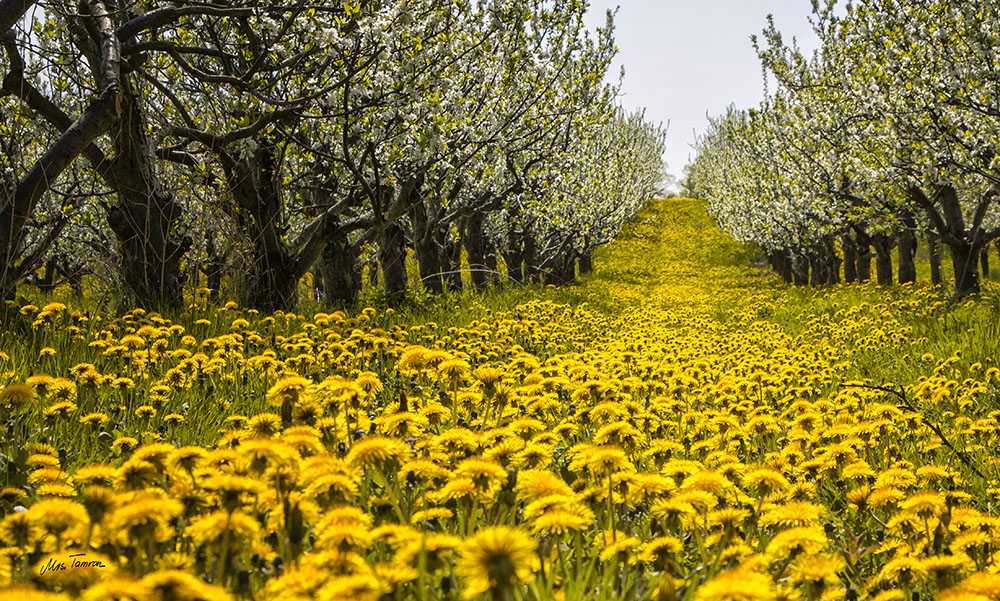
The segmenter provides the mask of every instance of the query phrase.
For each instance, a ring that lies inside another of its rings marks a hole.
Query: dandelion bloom
[[[30,407],[36,404],[38,400],[38,395],[35,390],[27,384],[19,383],[14,383],[6,385],[0,392],[0,407],[8,407],[15,411],[19,411]]]
[[[769,601],[777,598],[774,584],[771,579],[764,575],[744,569],[731,569],[723,572],[701,585],[695,592],[695,601]]]
[[[464,597],[469,600],[480,594],[489,592],[494,599],[503,596],[504,592],[510,590],[533,577],[537,560],[535,552],[537,544],[524,530],[503,526],[497,526],[481,530],[464,544],[454,570],[464,580]]]
[[[268,391],[266,397],[267,401],[271,406],[280,407],[285,404],[295,404],[305,394],[307,389],[312,383],[308,379],[296,376],[288,376],[277,381]]]

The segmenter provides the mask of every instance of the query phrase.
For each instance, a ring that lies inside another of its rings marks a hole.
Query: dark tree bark
[[[36,0],[0,0],[0,37],[12,29],[17,22],[24,16],[30,7],[34,5]]]
[[[844,257],[843,261],[844,279],[845,283],[852,283],[858,280],[857,263],[857,246],[852,236],[848,233],[841,236],[841,245]]]
[[[398,188],[377,184],[371,187],[373,193],[370,198],[375,222],[374,230],[378,246],[378,258],[381,268],[385,293],[390,296],[402,295],[408,288],[408,277],[406,269],[407,241],[402,218],[408,214],[415,203],[420,202],[420,191],[424,181],[425,172],[418,172],[405,179]]]
[[[524,262],[524,251],[519,241],[515,247],[515,240],[509,240],[508,244],[510,247],[507,251],[503,253],[505,263],[508,277],[511,281],[519,283],[523,282],[524,278],[523,266]]]
[[[487,235],[485,238],[485,248],[486,252],[484,258],[485,271],[484,276],[489,286],[494,286],[498,283],[499,267],[496,247]]]
[[[871,251],[871,246],[872,242],[870,237],[858,231],[855,238],[857,242],[856,246],[857,250],[856,255],[856,269],[858,281],[863,282],[867,282],[871,280],[871,261],[874,255]]]
[[[543,281],[546,285],[565,286],[573,283],[575,279],[575,256],[571,253],[562,252],[551,256],[552,257],[543,264]]]
[[[771,251],[764,254],[769,265],[775,272],[780,274],[781,270],[781,265],[782,259],[777,251]]]
[[[529,231],[523,239],[525,277],[532,283],[537,283],[541,282],[542,270],[539,261],[537,246],[537,242],[534,236]]]
[[[828,265],[821,252],[817,249],[809,254],[808,259],[810,270],[810,285],[815,286],[821,286],[827,284],[829,280]]]
[[[807,257],[800,253],[794,253],[791,258],[792,266],[793,284],[797,286],[806,286],[809,282],[809,262]]]
[[[941,257],[939,244],[935,234],[928,234],[927,238],[931,279],[933,285],[940,285],[943,280],[941,268]]]
[[[218,249],[215,243],[215,231],[208,231],[206,234],[206,246],[207,262],[204,268],[206,279],[206,285],[209,290],[209,299],[213,302],[219,302],[223,276],[226,264],[224,255]]]
[[[786,248],[779,251],[781,258],[781,276],[786,283],[794,283],[793,264],[792,255]]]
[[[408,287],[408,279],[406,269],[406,245],[405,232],[398,222],[393,221],[382,225],[379,230],[378,249],[378,257],[381,269],[385,292],[388,295],[396,295],[405,292]]]
[[[323,251],[320,259],[316,265],[316,270],[320,277],[322,286],[321,292],[326,303],[341,306],[349,306],[356,302],[362,287],[362,271],[359,259],[359,246],[350,244],[345,236],[337,236],[328,242]]]
[[[990,273],[990,266],[989,251],[988,246],[982,249],[980,256],[980,262],[981,266],[982,274],[984,278],[989,277]]]
[[[585,275],[593,272],[593,248],[588,248],[579,254],[579,269],[580,275]]]
[[[873,237],[873,244],[875,251],[877,283],[883,286],[891,286],[893,283],[893,271],[892,256],[891,252],[894,245],[894,242],[891,236],[880,234]]]
[[[810,258],[810,262],[813,273],[811,277],[813,285],[819,286],[837,284],[840,280],[840,259],[837,254],[835,242],[833,236],[827,236],[814,246]]]
[[[410,218],[413,235],[413,244],[423,287],[431,293],[442,293],[444,289],[444,280],[442,274],[441,255],[437,223],[428,214],[428,210],[424,203],[419,202],[414,204],[410,211]]]
[[[459,291],[463,289],[463,283],[461,259],[461,251],[462,247],[460,241],[453,236],[449,236],[442,245],[440,262],[442,269],[445,273],[445,281],[447,289],[451,291]]]
[[[121,117],[112,133],[114,142],[115,158],[112,165],[115,174],[117,203],[108,210],[108,223],[118,240],[121,259],[120,272],[131,294],[139,305],[150,307],[181,307],[184,281],[180,267],[181,261],[192,241],[178,235],[177,229],[182,213],[180,205],[162,189],[156,175],[154,154],[147,133],[141,100],[127,80],[123,80]]]
[[[299,275],[295,262],[283,237],[286,222],[279,184],[276,150],[273,140],[260,136],[255,152],[226,166],[226,174],[237,208],[234,216],[246,233],[251,253],[251,262],[246,284],[241,291],[242,300],[248,306],[270,313],[279,309],[286,310],[296,306]]]
[[[956,276],[956,294],[960,296],[971,293],[977,293],[980,288],[980,281],[977,262],[979,252],[972,244],[958,244],[949,246],[953,269]]]
[[[483,229],[484,217],[482,213],[478,212],[463,217],[459,222],[462,235],[462,243],[466,251],[472,284],[479,290],[484,290],[488,287],[490,280],[488,276],[488,267],[486,263],[487,245],[485,233]]]
[[[918,246],[918,241],[916,235],[916,223],[912,214],[908,212],[902,216],[901,221],[903,228],[899,236],[898,243],[898,280],[899,284],[908,283],[916,282],[916,273],[915,258]]]

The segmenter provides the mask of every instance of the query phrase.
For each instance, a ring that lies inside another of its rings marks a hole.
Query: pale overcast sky
[[[613,71],[616,78],[621,64],[626,68],[620,103],[629,110],[645,107],[648,121],[670,123],[665,156],[668,172],[680,179],[684,167],[693,156],[694,131],[701,133],[707,125],[706,113],[717,116],[733,103],[740,107],[754,106],[764,98],[761,69],[749,37],[765,28],[767,14],[773,14],[777,26],[789,42],[794,35],[803,49],[813,49],[817,44],[807,19],[811,11],[811,0],[591,0],[589,29],[604,25],[606,9],[618,7],[615,36],[619,52]]]

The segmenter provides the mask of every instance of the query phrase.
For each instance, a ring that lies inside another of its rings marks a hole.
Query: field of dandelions
[[[872,284],[793,290],[751,263],[753,255],[724,238],[694,200],[655,201],[597,260],[597,273],[575,288],[510,292],[517,302],[498,308],[467,294],[433,321],[415,311],[367,308],[354,312],[261,315],[230,304],[212,307],[201,294],[174,320],[139,309],[116,315],[45,301],[17,309],[0,340],[0,600],[272,601],[339,600],[771,600],[983,600],[1000,598],[1000,460],[1000,372],[995,364],[1000,330],[1000,285],[987,281],[979,298],[949,302],[947,290],[926,285],[881,289]]]

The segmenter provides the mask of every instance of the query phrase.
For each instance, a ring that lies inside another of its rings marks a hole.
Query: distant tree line
[[[723,227],[739,239],[761,245],[773,265],[789,282],[820,284],[873,278],[881,284],[916,280],[914,258],[920,243],[928,245],[932,281],[942,282],[941,255],[947,250],[955,277],[954,288],[958,296],[979,291],[981,274],[989,274],[991,246],[1000,238],[1000,134],[1000,4],[970,0],[934,0],[918,3],[901,0],[861,0],[838,8],[834,0],[814,4],[813,25],[822,45],[810,58],[784,40],[772,21],[755,43],[765,69],[778,84],[759,107],[749,110],[732,109],[712,122],[709,132],[699,141],[697,157],[689,170],[689,188],[708,201]]]
[[[503,272],[510,280],[564,283],[590,267],[593,248],[610,240],[652,194],[662,172],[663,130],[615,106],[616,87],[604,82],[615,51],[612,16],[593,34],[583,26],[587,3],[540,0],[352,0],[207,2],[144,0],[0,0],[0,146],[0,290],[9,300],[26,278],[44,288],[64,279],[78,289],[88,273],[145,307],[180,307],[185,289],[199,284],[263,311],[295,308],[300,278],[312,272],[318,295],[333,303],[352,303],[361,291],[364,265],[389,295],[409,289],[406,259],[410,252],[419,265],[420,285],[434,293],[463,286],[463,271],[479,289],[492,285]]]

